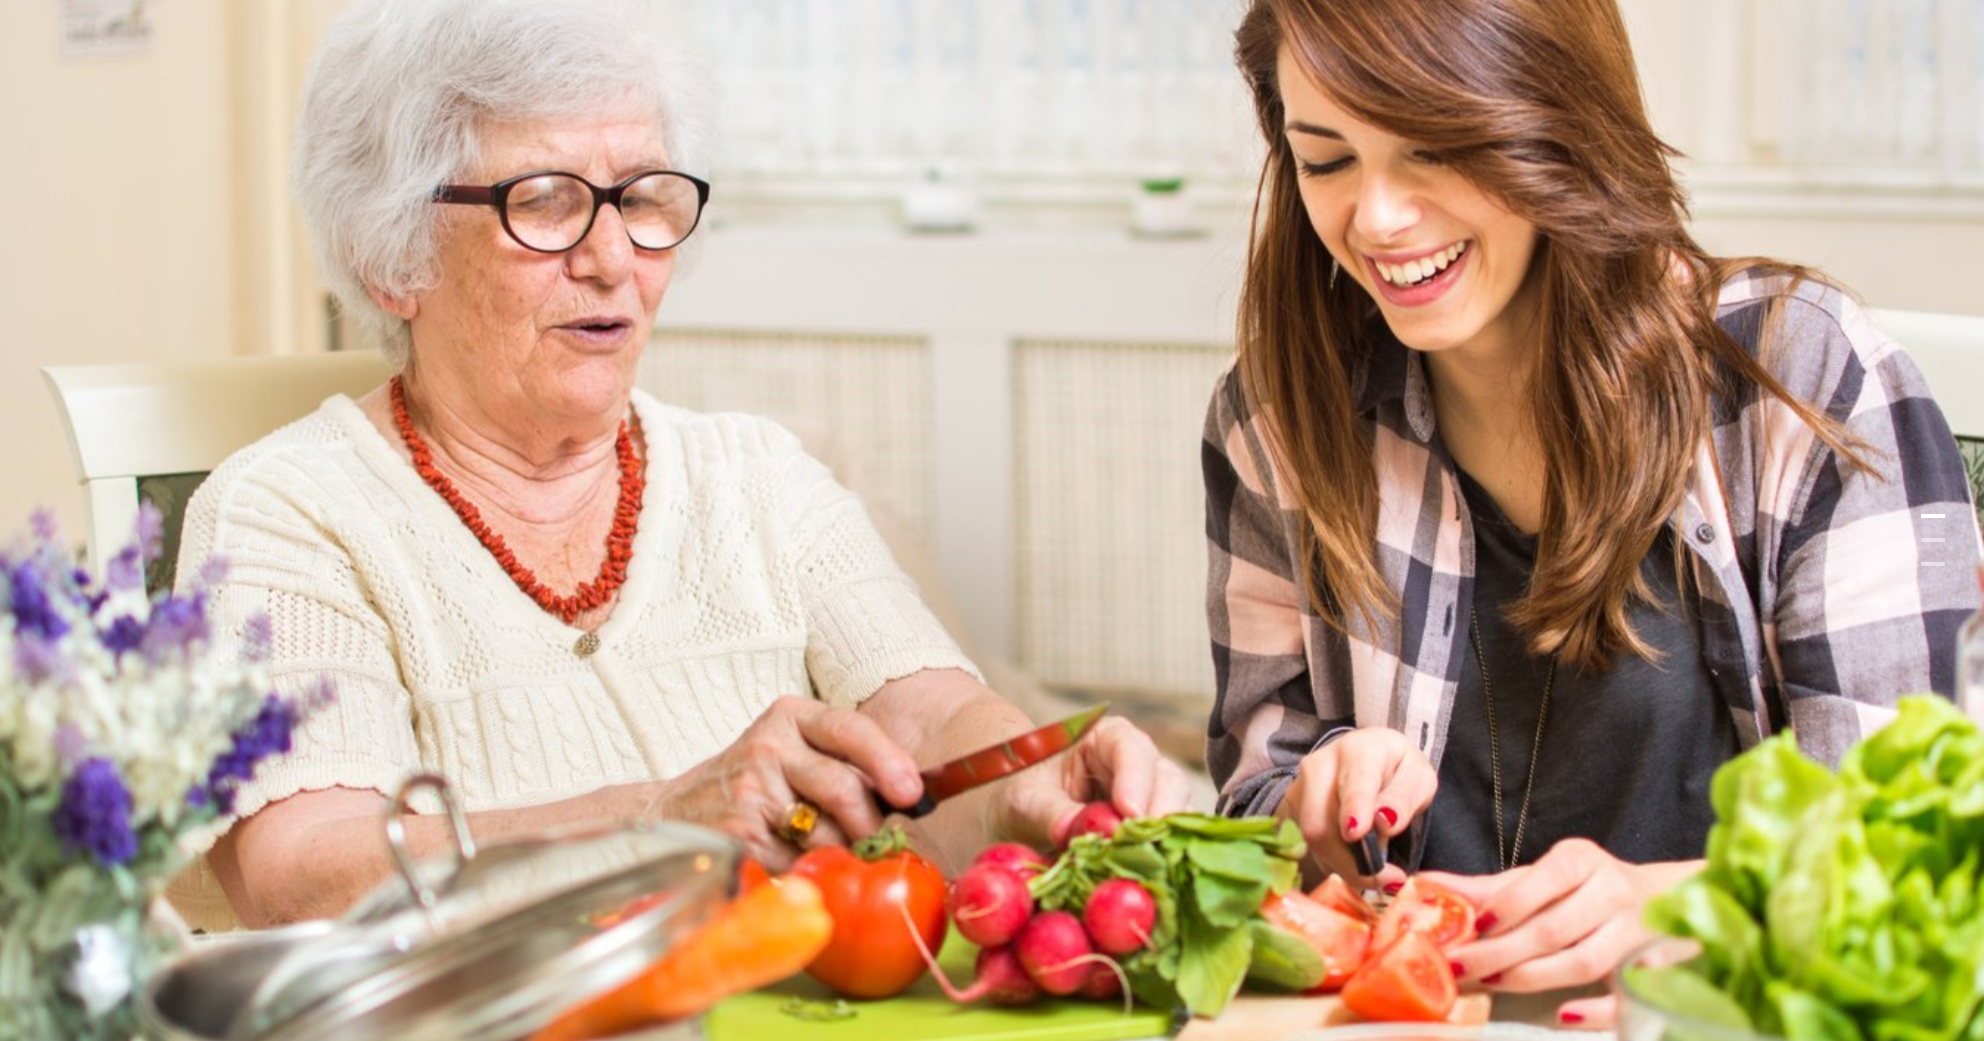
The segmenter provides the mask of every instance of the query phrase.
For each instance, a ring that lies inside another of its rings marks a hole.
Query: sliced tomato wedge
[[[1415,876],[1408,879],[1383,912],[1376,925],[1372,943],[1375,950],[1387,949],[1405,933],[1421,934],[1443,951],[1473,940],[1478,935],[1475,923],[1476,910],[1467,900],[1436,883]]]
[[[1425,934],[1407,931],[1390,945],[1380,950],[1344,984],[1341,996],[1346,1006],[1364,1019],[1382,1021],[1438,1022],[1446,1019],[1457,1001],[1458,989],[1445,955]]]
[[[1325,906],[1373,926],[1379,919],[1378,911],[1374,908],[1339,874],[1334,874],[1309,892],[1309,897]]]
[[[1301,937],[1318,953],[1324,963],[1325,975],[1321,982],[1306,993],[1332,993],[1342,988],[1362,962],[1369,948],[1371,931],[1367,924],[1322,904],[1297,890],[1270,896],[1260,910],[1269,923]]]

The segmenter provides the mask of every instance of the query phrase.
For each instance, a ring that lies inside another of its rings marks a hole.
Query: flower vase
[[[205,586],[224,578],[224,563],[209,560],[185,591],[152,596],[143,588],[143,568],[158,557],[162,522],[155,511],[141,508],[136,542],[108,561],[101,579],[76,566],[74,549],[61,541],[50,518],[37,516],[32,541],[0,545],[0,1040],[132,1038],[143,987],[186,936],[158,896],[169,878],[225,824],[239,785],[250,780],[259,761],[289,750],[292,731],[310,709],[330,697],[325,685],[285,698],[274,693],[264,666],[270,639],[266,618],[255,618],[221,645],[207,626]]]
[[[78,863],[56,877],[44,892],[0,895],[0,1038],[126,1041],[138,1035],[137,1005],[147,981],[186,945],[186,930],[151,886],[140,882],[128,872]]]

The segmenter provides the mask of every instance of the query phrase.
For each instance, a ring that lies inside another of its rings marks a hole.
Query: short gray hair
[[[401,365],[411,342],[407,323],[377,307],[365,287],[397,295],[429,288],[438,280],[435,187],[461,178],[479,158],[479,129],[492,121],[551,121],[582,116],[629,101],[652,107],[672,168],[705,175],[709,81],[702,66],[668,44],[651,4],[633,0],[357,0],[334,21],[310,68],[296,134],[293,167],[294,188],[312,236],[321,272],[345,311]]]

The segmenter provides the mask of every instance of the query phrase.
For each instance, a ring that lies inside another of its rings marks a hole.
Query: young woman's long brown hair
[[[1302,206],[1277,83],[1277,59],[1284,45],[1325,93],[1358,119],[1424,146],[1538,228],[1541,238],[1530,276],[1538,281],[1541,314],[1530,399],[1547,475],[1536,565],[1526,597],[1510,614],[1535,653],[1556,653],[1576,668],[1603,668],[1621,652],[1654,657],[1629,624],[1630,600],[1652,598],[1639,566],[1682,498],[1695,447],[1712,426],[1712,397],[1734,377],[1781,399],[1856,466],[1841,428],[1794,398],[1713,321],[1717,290],[1734,271],[1763,262],[1805,278],[1813,273],[1772,261],[1711,258],[1686,231],[1686,199],[1668,164],[1676,153],[1655,135],[1645,113],[1625,27],[1613,0],[1255,0],[1236,36],[1236,60],[1250,85],[1267,147],[1240,310],[1238,369],[1244,391],[1262,415],[1291,485],[1281,493],[1309,519],[1302,553],[1320,566],[1309,578],[1310,602],[1333,624],[1397,610],[1373,556],[1378,493],[1368,436],[1358,424],[1352,388],[1378,306],[1352,278],[1338,277]]]

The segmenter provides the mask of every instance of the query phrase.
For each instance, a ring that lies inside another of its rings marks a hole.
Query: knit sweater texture
[[[538,608],[352,400],[343,396],[227,459],[194,496],[184,521],[179,575],[196,575],[211,558],[225,561],[225,578],[210,590],[208,609],[216,640],[239,648],[265,640],[276,690],[305,699],[327,684],[332,694],[298,733],[294,752],[264,764],[236,803],[241,818],[294,793],[340,787],[389,793],[413,771],[440,773],[467,812],[539,805],[617,784],[672,778],[726,747],[777,697],[800,694],[840,707],[856,706],[887,682],[927,669],[976,670],[924,603],[854,496],[784,428],[755,416],[689,413],[636,391],[633,404],[645,437],[647,486],[627,579],[589,657],[574,651],[582,632]],[[173,885],[173,902],[194,926],[227,927],[234,918],[203,862]],[[420,812],[439,812],[438,802],[414,800]]]

